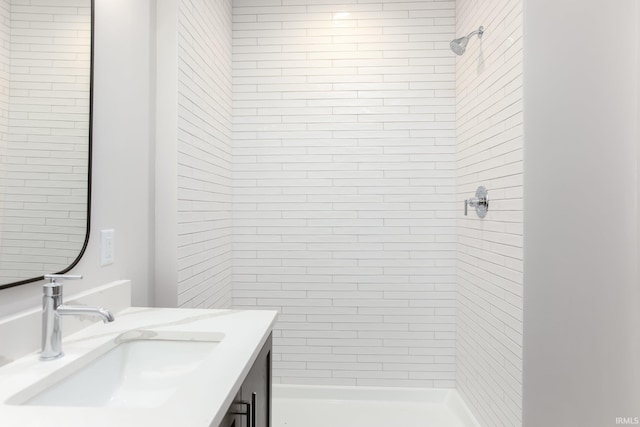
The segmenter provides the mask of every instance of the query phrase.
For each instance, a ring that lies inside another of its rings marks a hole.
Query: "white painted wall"
[[[615,426],[617,417],[640,417],[640,279],[638,275],[638,153],[640,137],[638,126],[638,77],[640,73],[638,54],[640,4],[636,0],[561,2],[550,0],[526,0],[525,5],[525,64],[524,79],[525,101],[525,240],[524,427],[575,425],[587,427]]]
[[[457,36],[465,35],[482,26],[486,27],[482,40],[472,38],[465,54],[458,59],[456,77],[456,138],[458,290],[456,321],[456,386],[480,422],[487,427],[522,425],[522,409],[523,233],[522,193],[523,189],[523,99],[522,82],[523,60],[522,42],[523,22],[521,0],[457,0]],[[489,191],[490,204],[487,216],[481,220],[471,208],[466,218],[463,212],[464,200],[474,196],[478,185],[484,185]]]
[[[162,307],[178,307],[177,285],[178,281],[178,246],[177,241],[178,229],[177,188],[178,166],[176,158],[178,139],[177,135],[178,105],[178,43],[178,14],[179,0],[166,0],[156,3],[155,20],[155,103],[155,151],[153,155],[155,182],[154,212],[155,222],[155,246],[151,252],[155,260],[154,266],[155,278],[153,287],[155,305]]]
[[[87,252],[72,273],[85,275],[85,279],[79,282],[67,282],[65,292],[72,293],[122,278],[132,279],[133,304],[146,305],[151,301],[149,288],[151,261],[149,257],[150,243],[153,228],[150,201],[153,192],[150,186],[150,152],[152,143],[150,125],[150,34],[152,2],[148,0],[96,0],[96,13],[94,121],[94,138],[92,230]],[[41,300],[41,283],[36,283],[0,291],[0,315],[5,315],[25,308],[39,305]],[[115,264],[100,268],[99,229],[115,228]]]
[[[454,387],[455,240],[454,73],[455,58],[447,46],[454,35],[455,9],[454,1],[353,2],[318,0],[283,2],[276,0],[236,0],[234,6],[234,306],[240,308],[277,308],[281,313],[274,335],[274,380],[285,383]]]

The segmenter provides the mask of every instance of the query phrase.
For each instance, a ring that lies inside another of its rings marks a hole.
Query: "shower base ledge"
[[[423,427],[480,427],[469,409],[455,389],[398,388],[394,387],[368,387],[320,386],[273,384],[273,427],[382,427],[408,425]]]

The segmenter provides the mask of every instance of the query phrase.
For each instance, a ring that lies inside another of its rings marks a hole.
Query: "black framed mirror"
[[[90,231],[94,40],[94,0],[46,0],[30,3],[0,0],[0,289],[42,280],[45,273],[66,273],[77,264],[86,249]]]

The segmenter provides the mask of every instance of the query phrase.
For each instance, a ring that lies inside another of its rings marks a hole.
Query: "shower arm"
[[[484,31],[484,27],[481,26],[479,29],[472,32],[466,36],[469,40],[472,36],[477,35],[481,39],[483,35]]]

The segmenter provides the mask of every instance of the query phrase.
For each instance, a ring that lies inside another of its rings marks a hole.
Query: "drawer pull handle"
[[[244,412],[240,412],[234,411],[230,414],[238,415],[247,416],[247,427],[255,427],[255,421],[254,419],[255,415],[255,407],[252,403],[256,402],[253,395],[252,397],[252,402],[244,401],[239,401],[234,404],[240,405],[244,405],[246,410]]]
[[[252,394],[251,401],[251,410],[252,414],[251,417],[252,423],[250,423],[250,427],[256,427],[256,419],[257,393],[253,392]]]

